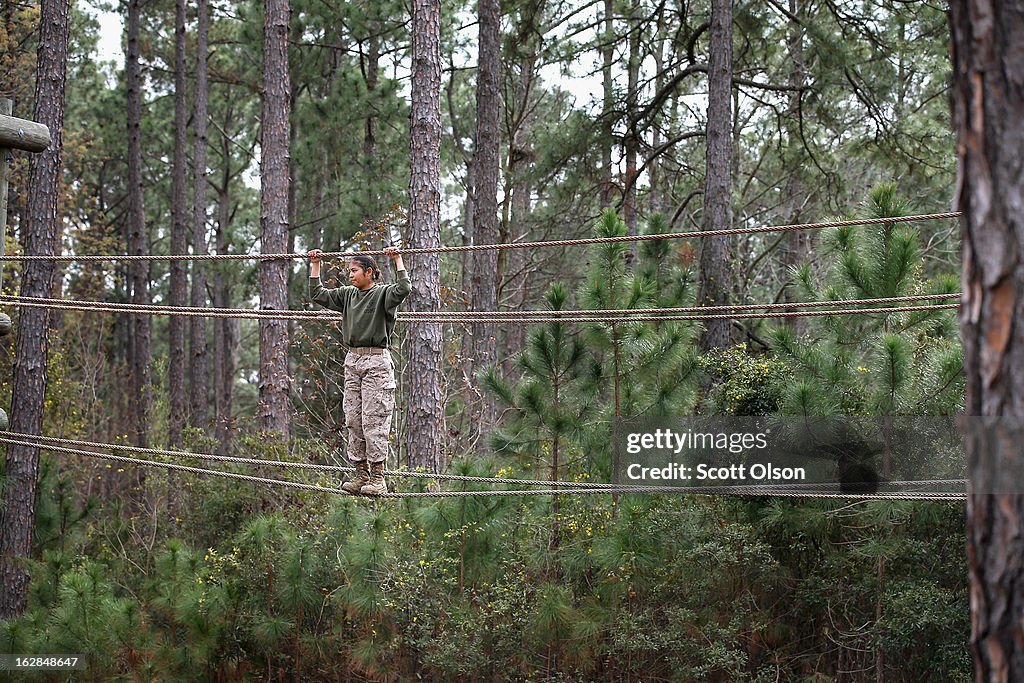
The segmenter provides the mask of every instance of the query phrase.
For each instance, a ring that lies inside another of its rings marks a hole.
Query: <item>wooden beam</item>
[[[50,133],[46,125],[6,115],[0,115],[0,148],[4,147],[33,152],[42,152],[49,147],[51,140]]]

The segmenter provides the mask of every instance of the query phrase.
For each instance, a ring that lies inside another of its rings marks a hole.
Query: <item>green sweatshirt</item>
[[[353,286],[344,286],[337,288],[323,288],[320,278],[309,278],[310,299],[321,306],[341,312],[343,316],[342,325],[343,338],[349,347],[388,347],[393,336],[398,305],[410,294],[412,287],[407,271],[398,271],[397,282],[388,284],[376,284],[363,292]]]

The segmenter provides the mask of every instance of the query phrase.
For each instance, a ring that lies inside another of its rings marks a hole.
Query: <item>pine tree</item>
[[[587,325],[585,339],[608,376],[614,378],[615,416],[664,415],[682,409],[692,397],[690,384],[696,356],[692,346],[697,332],[692,322],[616,322]],[[676,263],[677,255],[666,240],[644,242],[634,273],[627,268],[628,247],[616,242],[601,245],[594,250],[589,271],[579,297],[585,308],[623,310],[693,305],[692,275]],[[628,227],[612,210],[605,213],[595,232],[595,236],[612,238],[627,235]],[[664,233],[668,230],[661,216],[655,215],[649,223],[644,234]]]
[[[416,248],[438,247],[441,243],[440,224],[441,187],[440,175],[441,119],[440,85],[441,81],[441,0],[414,0],[412,7],[412,45],[410,157],[409,214],[407,245]],[[408,335],[408,369],[406,380],[408,388],[406,445],[409,465],[437,472],[442,469],[442,439],[443,406],[441,386],[442,335],[440,325],[428,323],[410,324]],[[417,282],[409,299],[409,310],[414,311],[438,310],[440,303],[440,259],[437,253],[419,255],[407,265],[416,274]]]
[[[953,415],[963,402],[962,352],[956,337],[954,313],[946,310],[868,315],[825,316],[812,318],[807,336],[797,337],[791,328],[777,328],[773,337],[779,354],[796,375],[784,394],[783,412],[791,414],[830,415]],[[922,275],[922,258],[915,231],[901,222],[880,225],[840,227],[823,237],[827,270],[819,279],[807,264],[796,273],[805,297],[810,300],[838,300],[956,292],[957,282],[951,275],[926,281]],[[863,217],[896,217],[908,214],[909,208],[892,183],[875,186],[868,199]]]
[[[529,334],[526,349],[517,356],[517,365],[524,377],[515,387],[505,384],[493,366],[483,375],[484,383],[512,413],[504,428],[492,431],[491,446],[498,455],[507,454],[525,458],[540,470],[547,464],[550,481],[558,481],[565,466],[566,447],[575,441],[589,407],[588,402],[579,400],[579,388],[585,368],[585,348],[567,323],[557,322],[543,325]],[[563,310],[570,296],[564,285],[557,283],[550,287],[545,297],[550,311]],[[551,548],[558,546],[559,498],[554,496],[553,503]]]
[[[585,338],[590,353],[587,392],[600,397],[603,421],[586,435],[585,449],[602,469],[609,462],[614,473],[618,464],[608,459],[610,426],[615,418],[682,414],[692,406],[696,376],[696,326],[689,322],[621,322],[613,316],[606,322],[586,325]],[[602,243],[593,250],[587,278],[578,298],[586,308],[596,310],[616,310],[691,305],[693,295],[689,273],[673,262],[675,255],[663,240],[645,243],[633,273],[627,267],[626,260],[629,249],[623,242]],[[595,236],[611,238],[627,235],[627,227],[614,211],[608,210],[595,230]],[[649,223],[646,233],[664,232],[666,227],[659,215]]]
[[[290,139],[289,116],[291,107],[288,50],[290,23],[289,0],[269,0],[266,4],[264,31],[264,82],[261,151],[261,250],[265,253],[286,253],[288,240],[288,198],[291,181],[289,171],[289,151]],[[288,366],[288,327],[282,320],[260,320],[260,373],[258,414],[262,431],[276,433],[278,440],[287,441],[291,428],[292,412]],[[284,261],[262,261],[259,268],[259,285],[262,309],[286,310],[288,306],[288,283],[289,264]]]
[[[779,327],[773,336],[780,356],[792,369],[795,377],[784,390],[782,413],[801,415],[893,416],[898,415],[949,415],[963,409],[962,349],[957,339],[953,312],[943,310],[878,315],[826,316],[812,319],[807,336],[796,337],[793,327]],[[820,286],[808,265],[797,274],[805,295],[814,300],[891,297],[955,291],[955,279],[945,276],[929,282],[922,277],[922,258],[916,235],[906,224],[891,223],[839,228],[825,236],[827,270]],[[921,589],[908,583],[891,588],[890,565],[903,555],[905,543],[897,542],[901,519],[910,507],[887,500],[857,516],[868,533],[850,529],[848,542],[858,546],[864,586],[861,613],[873,613],[875,628],[882,629],[894,598]],[[892,182],[871,189],[863,217],[900,217],[910,210]],[[884,420],[885,445],[879,468],[882,479],[891,477],[892,468],[910,464],[890,458],[891,420]],[[864,666],[873,666],[875,677],[881,681],[887,669],[885,647],[872,641]],[[924,433],[913,435],[917,440],[928,438]],[[841,561],[850,561],[843,552],[838,552]]]

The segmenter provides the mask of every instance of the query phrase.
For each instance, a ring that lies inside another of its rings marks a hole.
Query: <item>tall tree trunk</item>
[[[194,191],[193,253],[198,256],[208,255],[206,222],[207,216],[206,192],[207,178],[207,144],[209,88],[208,81],[208,38],[209,28],[207,0],[198,0],[196,74],[195,92]],[[207,349],[207,319],[200,317],[189,317],[190,365],[190,410],[191,426],[206,430],[209,426],[209,361]],[[207,302],[205,268],[203,260],[195,260],[192,266],[191,306],[196,308],[205,307]]]
[[[707,151],[703,222],[704,230],[730,227],[732,219],[731,201],[732,127],[731,93],[732,89],[732,13],[731,0],[711,0],[710,49],[708,79]],[[729,241],[726,236],[701,239],[699,305],[720,305],[728,303],[730,274],[729,261]],[[708,349],[727,346],[729,342],[729,320],[707,320],[701,340],[701,348]]]
[[[69,3],[64,0],[41,0],[34,120],[47,126],[51,135],[51,147],[31,158],[25,213],[21,228],[24,251],[26,255],[54,255],[60,242],[58,227],[62,224],[57,215],[58,198],[61,193],[62,154],[65,86],[69,25]],[[0,599],[0,618],[7,620],[23,614],[29,578],[20,562],[30,554],[39,471],[39,450],[35,448],[7,445],[3,505],[0,509],[0,581],[2,588]],[[21,311],[18,324],[13,376],[10,431],[37,436],[42,433],[43,409],[47,379],[49,309],[26,308]],[[24,263],[20,296],[51,297],[54,266],[52,260]]]
[[[13,161],[12,150],[4,144],[0,146],[0,241],[0,255],[5,254],[6,238],[8,218],[9,172],[10,166]],[[5,96],[0,96],[0,115],[6,117],[13,115],[13,100]],[[3,263],[0,263],[0,291],[2,291],[2,285]]]
[[[787,111],[784,121],[789,174],[786,185],[786,224],[800,224],[807,191],[803,173],[804,158],[801,152],[799,121],[801,114],[801,93],[799,89],[804,86],[805,72],[803,45],[803,28],[797,19],[801,13],[801,0],[789,0],[789,12],[792,17],[789,21],[787,38],[790,67],[789,84],[793,89],[789,91]],[[794,230],[787,233],[783,255],[783,266],[788,274],[810,256],[811,235],[808,231]],[[807,322],[805,317],[795,316],[784,320],[800,334],[806,329]],[[784,295],[785,302],[797,301],[792,285],[787,285]]]
[[[604,0],[604,10],[603,14],[604,26],[603,43],[601,51],[602,57],[603,92],[603,109],[601,123],[601,140],[602,170],[600,195],[601,207],[606,208],[611,204],[613,187],[612,180],[612,162],[614,119],[613,115],[614,103],[614,84],[613,73],[615,38],[614,33],[614,0]]]
[[[233,411],[233,395],[237,361],[239,330],[239,321],[235,319],[221,318],[213,320],[214,334],[214,391],[215,431],[221,454],[230,454],[234,432]],[[242,168],[234,169],[231,163],[233,141],[229,131],[234,130],[234,98],[229,88],[224,106],[224,114],[221,126],[223,134],[219,137],[221,162],[220,184],[217,188],[217,213],[215,245],[216,253],[221,254],[229,253],[231,245],[230,225],[232,218],[231,197],[230,188],[235,174],[240,173]],[[235,270],[222,261],[213,268],[213,302],[216,307],[232,307],[231,279],[228,275]]]
[[[133,315],[120,315],[115,318],[111,335],[113,340],[108,348],[109,366],[114,370],[106,379],[107,390],[114,395],[114,403],[115,411],[110,420],[109,427],[111,431],[109,442],[122,438],[131,431],[132,417],[131,364],[131,346],[129,339]],[[126,264],[115,269],[116,276],[113,294],[116,300],[123,301],[128,299],[128,269]]]
[[[440,151],[441,131],[440,108],[441,72],[440,43],[441,0],[412,0],[412,90],[409,236],[407,242],[413,248],[440,247]],[[408,461],[411,468],[421,467],[437,473],[441,466],[442,426],[443,405],[441,383],[442,338],[440,325],[436,323],[414,323],[409,325],[407,344],[408,430],[407,435]],[[413,290],[410,299],[410,311],[438,310],[440,303],[440,260],[438,252],[409,258]]]
[[[142,168],[141,119],[142,80],[139,45],[142,0],[129,0],[128,7],[126,65],[127,107],[128,200],[128,251],[130,255],[149,255],[149,237],[145,220]],[[151,316],[130,316],[130,343],[132,351],[133,422],[136,446],[147,447],[152,405],[152,321]],[[135,305],[148,305],[150,301],[149,285],[150,265],[148,261],[132,261],[129,268],[130,298]]]
[[[475,188],[476,184],[475,164],[472,157],[467,152],[463,157],[465,161],[466,174],[465,179],[466,197],[463,212],[463,229],[462,242],[463,246],[473,245],[477,242],[475,224]],[[472,267],[472,252],[462,252],[461,257],[464,290],[468,288],[468,277]],[[468,337],[463,342],[464,349],[471,349],[472,345]],[[456,77],[453,72],[452,79]]]
[[[498,242],[500,232],[497,195],[500,166],[499,160],[501,95],[499,87],[501,54],[500,35],[500,0],[478,0],[479,44],[476,92],[476,129],[473,164],[475,171],[474,198],[474,213],[475,241],[479,244],[493,244]],[[471,310],[492,311],[497,309],[498,264],[498,252],[493,250],[470,252],[468,260],[469,300]],[[471,343],[466,353],[470,375],[494,362],[497,354],[496,326],[477,323],[472,325],[469,337]],[[492,425],[495,417],[495,404],[485,391],[479,424]]]
[[[640,64],[640,9],[638,0],[631,0],[628,20],[629,32],[628,45],[629,53],[627,67],[627,129],[624,136],[625,168],[623,206],[623,221],[626,223],[629,235],[637,236],[637,190],[636,183],[638,171],[637,164],[639,142],[634,118],[637,107]],[[637,242],[632,242],[627,258],[628,263],[635,262],[638,252]]]
[[[366,84],[368,96],[372,103],[368,108],[364,128],[363,158],[366,193],[366,207],[363,219],[370,220],[378,216],[380,210],[376,179],[378,175],[377,148],[377,105],[373,100],[377,95],[379,80],[380,42],[379,32],[381,23],[375,20],[372,25],[366,60]],[[373,9],[374,16],[376,20],[376,9]]]
[[[187,254],[187,216],[188,211],[186,146],[187,128],[185,37],[185,0],[175,0],[175,141],[172,177],[172,203],[171,254]],[[171,316],[168,321],[169,333],[168,387],[169,395],[168,440],[171,446],[180,446],[182,442],[182,432],[185,422],[185,391],[184,382],[185,360],[185,319],[180,316]],[[169,298],[171,306],[185,306],[187,302],[187,274],[185,261],[175,260],[170,263],[170,289]]]
[[[520,27],[520,43],[527,51],[520,65],[521,71],[515,86],[514,110],[511,118],[513,126],[509,133],[509,150],[507,187],[509,195],[509,218],[505,223],[502,242],[526,241],[531,204],[531,188],[528,174],[534,160],[534,154],[529,142],[532,117],[530,110],[530,101],[533,90],[537,55],[536,48],[527,36],[533,36],[534,18],[530,17],[527,22],[529,27]],[[503,299],[510,310],[521,310],[525,305],[527,254],[522,248],[500,251]],[[525,347],[525,325],[510,325],[504,331],[504,345],[502,355],[506,360]],[[510,369],[511,363],[505,362],[506,371]]]
[[[982,0],[953,0],[950,5],[953,72],[953,117],[957,135],[958,172],[957,207],[962,213],[962,298],[960,316],[966,379],[966,416],[1024,416],[1024,349],[1019,326],[1024,317],[1024,220],[1019,207],[1024,188],[1024,170],[1020,162],[1021,142],[1024,138],[1024,53],[1020,49],[1024,15],[1020,3],[994,3]],[[990,418],[993,438],[969,430],[967,438],[969,481],[967,524],[972,633],[971,644],[977,681],[1024,681],[1024,547],[1019,539],[1024,516],[1024,494],[1018,489],[992,495],[1008,464],[1021,463],[1019,433],[1000,429],[1009,426]]]
[[[291,94],[288,52],[290,13],[289,0],[265,0],[264,75],[261,176],[262,184],[261,209],[261,248],[263,253],[285,253],[288,243],[290,94]],[[260,429],[269,432],[276,432],[282,440],[287,440],[290,432],[291,410],[288,369],[288,328],[284,321],[260,319],[260,356],[259,411]],[[259,273],[261,308],[268,310],[284,310],[288,308],[287,293],[289,262],[282,260],[261,261]]]
[[[667,36],[664,6],[657,11],[655,48],[653,56],[655,64],[655,78],[654,91],[659,93],[663,90],[667,74],[665,68]],[[661,171],[663,162],[661,158],[651,159],[649,166],[649,173],[650,179],[647,206],[650,215],[659,214],[664,215],[666,208],[663,204],[664,199],[668,194],[666,188],[662,187],[663,175]],[[652,115],[652,139],[651,146],[652,150],[657,150],[661,147],[663,140],[661,132],[661,126],[664,117],[660,110]]]
[[[222,318],[214,320],[214,372],[215,428],[221,454],[230,454],[233,432],[233,392],[236,369],[239,332],[239,321],[235,319]],[[218,255],[229,252],[230,192],[230,140],[225,137],[223,143],[225,166],[218,198],[218,216],[216,236],[216,248]],[[231,292],[224,268],[216,268],[213,277],[214,306],[224,308],[231,307]]]
[[[474,157],[465,148],[462,142],[463,136],[458,126],[459,119],[455,104],[454,90],[457,86],[459,73],[453,69],[445,88],[446,102],[448,106],[448,115],[452,125],[451,139],[457,152],[457,158],[462,159],[466,170],[464,186],[466,194],[463,209],[463,217],[462,246],[468,246],[476,243],[475,216],[475,168]],[[464,294],[468,288],[469,276],[472,265],[472,252],[461,252],[460,261]],[[468,357],[472,346],[470,331],[466,331],[463,340],[463,349]]]
[[[288,187],[287,220],[287,226],[296,226],[297,187],[302,180],[302,167],[291,167],[291,173],[299,177],[291,177]],[[289,111],[294,111],[298,100],[299,90],[297,79],[293,79],[289,103]],[[296,230],[288,228],[286,251],[290,253],[295,253],[296,247]],[[293,140],[297,138],[298,126],[297,121],[290,117],[289,134],[288,140]],[[295,337],[297,322],[289,319],[286,323],[287,336],[289,340]],[[291,292],[292,267],[288,262],[285,277],[285,292]],[[289,379],[294,376],[294,365],[286,356],[286,366]],[[291,41],[298,42],[302,39],[296,29],[293,33]]]

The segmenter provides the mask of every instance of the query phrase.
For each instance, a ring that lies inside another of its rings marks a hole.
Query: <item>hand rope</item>
[[[788,231],[946,219],[960,217],[960,211],[912,216],[869,218],[791,225],[766,226],[641,235],[634,235],[512,243],[409,248],[399,250],[402,255],[464,252],[486,250],[531,249],[560,246],[579,246],[583,245],[675,239],[689,239],[747,234]],[[95,255],[10,255],[0,256],[0,262],[13,261],[67,261],[90,262],[122,261],[229,260],[273,260],[308,259],[308,253],[258,254]],[[385,255],[384,250],[366,250],[355,252],[323,252],[323,259],[346,258],[358,255]]]
[[[624,309],[603,309],[496,311],[410,311],[402,313],[410,320],[414,318],[449,316],[460,319],[468,315],[481,317],[485,314],[489,316],[514,317],[541,316],[631,315],[681,313],[711,313],[746,310],[774,310],[794,308],[800,309],[804,308],[842,306],[854,306],[950,299],[960,297],[960,292],[875,298],[801,302],[732,304],[695,307],[667,307]]]
[[[624,317],[575,317],[567,319],[558,317],[500,318],[500,319],[476,317],[469,314],[459,318],[419,318],[403,321],[409,323],[464,323],[487,324],[519,323],[523,324],[544,323],[593,323],[608,324],[638,322],[696,321],[720,319],[776,319],[800,317],[812,317],[910,312],[929,312],[943,310],[959,309],[960,304],[937,304],[933,305],[811,311],[720,314],[696,315],[643,315]]]
[[[775,310],[779,309],[870,305],[947,299],[959,297],[959,292],[874,298],[782,303],[756,303],[721,305],[698,307],[670,307],[654,308],[500,311],[407,311],[399,314],[399,319],[409,321],[425,317],[452,317],[460,320],[468,316],[524,317],[597,316],[690,313],[711,313],[748,310]],[[68,299],[6,295],[0,295],[0,304],[60,307],[72,310],[100,310],[110,312],[147,311],[155,314],[208,315],[212,317],[227,314],[243,316],[270,317],[284,314],[309,319],[342,319],[339,314],[326,310],[292,310],[280,311],[269,309],[166,306],[160,305],[97,301],[77,301]]]
[[[930,305],[827,310],[819,311],[770,311],[763,313],[745,313],[690,315],[629,315],[633,312],[625,308],[613,312],[620,315],[612,317],[596,317],[594,312],[582,311],[569,311],[561,313],[574,313],[575,317],[557,317],[551,312],[535,312],[537,317],[482,317],[471,312],[460,312],[458,317],[440,317],[437,313],[423,312],[414,316],[404,313],[398,314],[397,321],[407,323],[479,323],[492,324],[515,323],[588,323],[694,321],[718,319],[762,319],[909,312],[926,312],[959,308],[959,304],[934,304]],[[340,314],[327,311],[290,310],[197,308],[98,302],[72,302],[68,300],[8,296],[0,296],[0,303],[20,307],[124,313],[143,315],[166,315],[171,316],[337,322],[344,318]],[[821,306],[838,305],[870,300],[850,300],[841,302],[813,303]],[[714,307],[719,310],[733,310],[737,308],[762,308],[754,305]],[[953,295],[927,296],[923,299],[946,298]],[[672,309],[641,309],[646,310],[677,310]],[[602,316],[607,316],[606,312],[596,312]],[[910,300],[922,300],[916,296]],[[679,310],[703,310],[697,308]],[[480,312],[489,315],[495,312]]]

